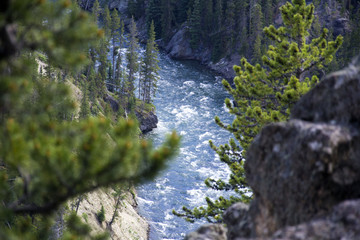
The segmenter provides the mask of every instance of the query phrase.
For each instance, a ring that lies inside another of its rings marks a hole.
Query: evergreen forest
[[[211,61],[216,62],[223,58],[235,54],[251,59],[252,64],[260,63],[262,55],[266,53],[267,46],[272,42],[263,34],[263,28],[272,24],[278,25],[280,17],[279,7],[287,1],[279,0],[183,0],[179,1],[169,0],[151,0],[146,3],[142,0],[128,0],[128,16],[132,16],[136,19],[145,18],[147,26],[153,20],[157,37],[166,43],[170,40],[178,29],[185,28],[192,48],[200,52],[210,48],[211,54]],[[329,29],[328,40],[334,40],[340,33],[344,38],[344,46],[337,55],[336,59],[329,68],[333,70],[344,66],[354,57],[354,53],[359,52],[359,1],[353,0],[334,0],[330,1],[320,0],[306,1],[307,5],[311,3],[315,6],[315,15],[310,31],[312,36],[319,35],[323,26]],[[346,26],[352,29],[338,29],[336,25],[331,23],[331,18],[345,16],[350,20]]]

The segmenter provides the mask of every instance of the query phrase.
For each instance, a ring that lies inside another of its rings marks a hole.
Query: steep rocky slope
[[[137,212],[137,204],[134,189],[124,190],[120,197],[120,202],[116,208],[118,197],[112,188],[108,188],[106,189],[100,189],[90,193],[88,193],[68,203],[74,211],[77,207],[77,214],[82,217],[83,221],[87,223],[91,228],[93,233],[100,233],[107,231],[110,235],[112,239],[118,239],[122,240],[135,239],[144,240],[148,238],[148,233],[149,225],[144,218],[141,217]],[[72,93],[73,100],[77,103],[77,107],[76,116],[80,111],[80,104],[83,94],[79,88],[71,82],[67,81]],[[116,108],[118,103],[109,94],[104,100],[109,103],[113,109]],[[98,220],[97,215],[100,211],[103,205],[105,212],[105,220],[101,224]],[[117,214],[110,226],[110,223],[114,214]],[[58,220],[62,222],[62,218]]]
[[[129,192],[125,192],[121,198],[121,202],[118,209],[115,208],[117,199],[114,196],[114,190],[110,189],[99,189],[101,190],[86,194],[81,202],[80,202],[77,215],[82,216],[83,220],[90,225],[94,233],[100,233],[105,231],[109,232],[112,239],[118,239],[122,240],[135,239],[143,240],[147,239],[147,235],[149,227],[148,223],[141,217],[137,214],[136,210],[137,204],[134,196]],[[102,206],[104,207],[105,217],[104,222],[100,223],[98,220],[97,215],[100,211]],[[114,214],[118,215],[110,226],[110,223]]]

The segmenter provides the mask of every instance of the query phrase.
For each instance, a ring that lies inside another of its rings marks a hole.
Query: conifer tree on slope
[[[85,80],[84,82],[83,91],[82,90],[83,95],[81,101],[81,103],[79,117],[84,119],[90,116],[90,110],[88,94],[88,89],[87,82],[89,82]]]
[[[114,77],[115,79],[115,86],[116,84],[119,88],[117,92],[119,101],[121,103],[124,96],[124,71],[122,67],[122,55],[121,50],[123,46],[124,42],[124,22],[122,21],[120,21],[120,27],[119,39],[117,50],[117,54],[116,63],[114,67],[115,73]]]
[[[108,78],[108,71],[109,62],[107,56],[108,56],[109,48],[109,43],[106,38],[108,36],[105,36],[105,38],[101,39],[98,45],[97,51],[99,64],[97,77],[96,79],[97,85],[97,89],[99,96],[100,97],[104,97],[106,93],[107,88],[106,87],[106,82]]]
[[[98,0],[95,0],[94,4],[93,5],[92,11],[92,15],[94,19],[95,22],[98,23],[98,21],[100,14],[100,6]]]
[[[154,22],[155,32],[160,36],[162,36],[162,11],[166,9],[163,9],[162,2],[161,0],[149,0],[147,4],[146,5],[146,9],[145,13],[146,17],[146,28],[149,29],[150,27],[151,22]]]
[[[139,64],[138,62],[139,58],[138,49],[139,51],[139,46],[137,36],[138,34],[135,21],[134,22],[134,18],[132,18],[130,26],[129,41],[129,45],[128,47],[126,56],[127,60],[127,64],[128,74],[125,85],[125,94],[127,95],[128,101],[128,110],[131,110],[132,105],[135,103],[135,86],[136,74],[139,70]]]
[[[201,29],[200,2],[199,0],[195,0],[194,2],[193,9],[191,13],[189,25],[190,40],[190,44],[193,49],[196,49],[199,45]]]
[[[112,21],[110,11],[107,5],[105,8],[105,10],[103,14],[103,28],[105,32],[106,37],[110,38],[111,37],[112,29],[111,30]]]
[[[158,56],[158,52],[155,41],[155,34],[154,23],[153,20],[150,26],[146,48],[144,57],[141,68],[140,89],[139,87],[140,94],[139,99],[146,103],[152,102],[152,96],[154,98],[157,87],[157,82],[159,78],[158,72],[159,70],[158,61],[159,63]]]
[[[325,64],[329,64],[342,43],[342,37],[338,36],[335,41],[326,41],[328,30],[324,29],[319,37],[311,39],[308,38],[312,22],[314,18],[314,4],[306,5],[305,0],[292,0],[292,3],[288,2],[280,8],[283,21],[283,26],[276,28],[272,25],[263,29],[265,34],[274,42],[269,47],[262,59],[264,66],[259,64],[251,65],[244,57],[241,61],[241,66],[233,66],[236,76],[234,80],[235,88],[231,87],[227,81],[223,79],[223,85],[232,96],[235,104],[229,99],[224,100],[230,113],[236,118],[231,124],[225,124],[216,116],[215,121],[219,126],[232,133],[235,139],[230,139],[228,144],[221,145],[217,148],[210,140],[210,145],[217,153],[221,161],[228,165],[231,171],[230,179],[227,181],[208,178],[205,182],[207,186],[213,189],[225,191],[232,190],[237,194],[227,199],[221,197],[214,201],[206,197],[207,206],[190,209],[183,207],[183,213],[173,212],[177,215],[183,217],[187,220],[192,222],[200,218],[205,218],[210,222],[218,222],[222,220],[222,214],[232,203],[240,201],[245,202],[249,201],[247,186],[243,165],[246,158],[246,152],[253,139],[264,125],[273,122],[284,121],[289,118],[291,108],[295,102],[318,82],[317,76],[311,74],[312,70],[321,69]]]
[[[160,35],[165,41],[169,41],[171,36],[172,28],[173,27],[172,24],[175,19],[174,18],[173,10],[174,6],[172,5],[174,5],[176,1],[172,0],[161,0],[161,35]]]
[[[116,9],[112,11],[111,18],[111,39],[113,48],[112,55],[112,63],[113,69],[112,78],[115,80],[116,78],[116,55],[119,49],[119,48],[115,46],[121,45],[120,44],[120,38],[122,37],[120,34],[119,30],[121,27],[121,20]],[[117,81],[113,81],[111,81],[114,83]]]
[[[69,199],[102,186],[131,181],[136,183],[153,177],[164,165],[164,160],[173,155],[178,142],[177,137],[173,134],[158,150],[153,150],[149,143],[138,139],[137,128],[132,120],[122,120],[114,129],[108,120],[102,117],[96,117],[72,122],[60,120],[56,117],[59,103],[68,111],[74,111],[74,102],[63,104],[69,93],[68,86],[51,81],[44,81],[37,74],[35,57],[38,49],[58,66],[76,67],[87,62],[86,53],[89,41],[98,39],[102,34],[96,27],[87,13],[71,7],[71,1],[2,0],[0,11],[0,74],[0,200],[0,239],[5,240],[25,239],[30,240],[51,238],[51,228],[54,222],[54,212]],[[89,235],[90,229],[74,214],[68,214],[62,239],[104,239]]]

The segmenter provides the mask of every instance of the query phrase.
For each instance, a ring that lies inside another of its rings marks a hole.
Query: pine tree
[[[253,49],[253,55],[252,62],[258,63],[261,62],[262,53],[261,50],[262,43],[261,45],[262,38],[263,20],[262,9],[260,5],[259,4],[255,4],[252,10],[253,12],[252,16],[253,16],[252,22],[252,26],[250,39],[254,42]]]
[[[128,17],[132,17],[135,16],[136,12],[137,12],[136,5],[136,1],[134,0],[129,0],[128,2],[127,9]]]
[[[112,59],[113,73],[112,75],[114,79],[116,75],[116,63],[115,63],[117,51],[118,51],[118,45],[120,45],[120,38],[122,37],[119,32],[119,30],[121,27],[121,22],[120,18],[116,9],[114,10],[113,11],[111,17],[111,37],[113,49],[112,54]]]
[[[98,70],[98,75],[96,80],[98,89],[99,97],[101,97],[105,96],[106,90],[106,82],[108,78],[108,71],[109,62],[107,56],[108,56],[109,48],[108,43],[106,39],[102,39],[99,44],[99,48],[98,51],[99,58],[98,60],[100,64]]]
[[[203,12],[204,20],[203,18],[204,24],[203,23],[204,28],[204,31],[208,37],[214,30],[214,21],[213,16],[214,18],[213,7],[213,0],[208,0],[207,2],[206,0],[203,6]]]
[[[94,5],[93,3],[92,14],[93,18],[96,23],[98,23],[99,18],[100,14],[100,6],[98,0],[95,0]]]
[[[222,40],[221,42],[222,37],[221,32],[223,27],[222,22],[223,15],[222,12],[222,0],[215,0],[214,25],[215,33],[212,41],[214,46],[212,50],[212,59],[215,63],[216,62],[222,57],[224,52],[223,49]]]
[[[118,51],[117,55],[116,64],[114,67],[115,73],[115,85],[118,86],[117,92],[118,96],[119,102],[121,102],[123,97],[124,97],[124,93],[122,83],[123,78],[122,59],[122,55],[121,50],[123,46],[124,42],[124,24],[122,20],[120,23],[119,43],[118,48],[117,46]]]
[[[90,116],[90,110],[88,94],[87,86],[87,82],[85,80],[83,90],[83,94],[81,102],[79,117],[83,119],[84,119]]]
[[[201,30],[201,23],[200,8],[200,4],[199,0],[195,0],[194,3],[193,7],[193,11],[191,13],[189,25],[190,40],[190,44],[193,49],[196,49],[199,45],[199,43],[201,35],[200,36]]]
[[[96,84],[96,79],[95,81],[96,75],[95,71],[93,65],[94,64],[90,64],[90,68],[88,76],[89,88],[88,90],[89,94],[89,99],[92,103],[94,107],[94,105],[96,101],[96,99],[98,95],[98,90]],[[91,112],[95,113],[93,111]],[[91,109],[93,110],[93,108]]]
[[[75,104],[63,99],[70,99],[68,87],[38,75],[35,58],[38,51],[46,55],[54,65],[75,70],[88,62],[87,55],[89,43],[98,40],[103,33],[97,29],[89,14],[71,6],[71,1],[40,1],[36,0],[18,1],[4,0],[1,5],[0,14],[0,104],[0,126],[1,130],[0,141],[0,196],[1,200],[0,213],[0,239],[8,240],[21,239],[50,239],[52,226],[58,209],[69,200],[79,195],[111,184],[131,181],[137,183],[152,178],[164,165],[166,159],[173,154],[178,142],[177,136],[173,135],[158,150],[153,150],[148,142],[138,139],[138,130],[133,120],[121,120],[114,128],[109,121],[101,116],[77,121],[64,121],[57,118],[59,103],[67,110],[74,111]],[[74,213],[68,213],[62,239],[105,239],[105,237],[90,235],[90,229]]]
[[[218,31],[222,28],[223,14],[223,7],[222,0],[215,0],[215,10],[214,15],[215,23],[214,21],[215,26],[214,26],[217,31]]]
[[[157,86],[157,82],[159,78],[158,72],[159,70],[158,61],[159,63],[158,56],[158,52],[157,47],[155,42],[155,38],[154,23],[152,22],[150,26],[149,33],[148,32],[149,37],[148,38],[146,47],[145,54],[141,68],[141,73],[140,86],[139,90],[140,92],[139,97],[143,102],[148,103],[152,102],[152,97],[155,97]]]
[[[127,67],[128,71],[127,82],[125,88],[125,93],[128,99],[128,111],[129,109],[130,111],[133,106],[135,100],[134,89],[135,91],[135,86],[136,74],[139,70],[139,64],[138,62],[139,58],[138,49],[139,51],[139,46],[137,36],[138,34],[136,24],[134,20],[134,18],[132,18],[130,26],[129,41],[126,57],[127,59]]]
[[[174,13],[177,25],[178,24],[180,24],[186,21],[187,19],[187,12],[189,8],[188,7],[189,0],[179,0],[175,2],[175,4]]]
[[[158,36],[162,36],[162,10],[163,12],[161,1],[163,0],[149,0],[149,2],[146,11],[146,17],[147,29],[149,29],[151,22],[154,21],[155,31],[156,32]]]
[[[140,18],[140,17],[145,15],[145,1],[143,0],[130,0],[128,1],[127,14],[129,18],[134,17],[136,20]]]
[[[103,18],[103,28],[105,32],[105,36],[108,38],[112,38],[111,37],[112,28],[111,30],[112,25],[112,21],[109,8],[107,7],[105,7],[105,11],[103,15],[104,15]]]
[[[223,35],[224,43],[224,48],[227,50],[231,49],[232,44],[234,39],[234,35],[235,19],[235,5],[233,0],[228,0],[226,4],[225,18],[225,22],[226,30],[225,28]]]
[[[161,27],[162,31],[161,32],[161,36],[165,41],[169,41],[171,36],[172,28],[172,24],[174,20],[173,7],[174,0],[162,0],[161,3],[162,8],[161,23]]]
[[[264,29],[264,33],[273,41],[274,45],[270,45],[267,52],[262,58],[265,66],[250,64],[244,57],[241,61],[241,66],[233,66],[236,75],[234,79],[235,89],[224,79],[223,85],[233,98],[233,102],[229,99],[224,100],[230,113],[236,118],[228,125],[220,121],[219,117],[215,117],[215,121],[219,126],[232,133],[234,138],[230,139],[228,144],[221,145],[217,148],[210,140],[210,145],[217,153],[220,158],[231,170],[230,178],[227,182],[223,180],[215,180],[210,178],[205,181],[206,185],[213,189],[226,191],[231,190],[238,194],[228,199],[221,197],[215,201],[207,198],[207,206],[191,210],[183,206],[183,213],[173,212],[177,215],[183,217],[189,221],[194,221],[200,218],[205,218],[209,221],[214,222],[222,221],[222,212],[233,203],[238,201],[246,202],[250,200],[243,165],[246,155],[246,151],[254,138],[265,124],[273,122],[284,121],[288,119],[292,105],[318,82],[317,76],[312,74],[313,70],[320,69],[331,62],[335,53],[340,47],[343,39],[339,35],[335,41],[326,41],[328,29],[323,29],[321,36],[317,38],[309,39],[309,32],[314,16],[314,4],[306,5],[305,0],[292,0],[292,3],[288,2],[280,8],[284,25],[276,29],[272,24]]]

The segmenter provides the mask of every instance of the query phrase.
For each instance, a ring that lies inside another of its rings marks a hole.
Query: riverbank
[[[191,48],[190,43],[190,38],[188,37],[187,26],[183,25],[172,37],[170,41],[166,44],[163,40],[159,40],[158,43],[159,47],[167,53],[172,59],[179,60],[195,60],[199,62],[204,66],[216,74],[221,76],[227,80],[231,81],[235,76],[233,69],[233,65],[238,65],[240,62],[240,55],[235,53],[227,57],[221,59],[215,63],[211,60],[211,51],[207,47],[201,46],[195,50]]]
[[[232,81],[235,76],[235,72],[233,70],[233,65],[239,65],[241,57],[239,54],[235,53],[221,59],[215,63],[211,60],[211,50],[201,46],[197,50],[193,50],[190,45],[190,40],[188,36],[187,27],[184,23],[183,26],[179,29],[175,31],[169,42],[166,42],[162,39],[157,40],[156,42],[159,48],[174,60],[192,60],[197,61],[206,68],[211,71],[214,75],[218,75],[227,80]],[[142,17],[136,22],[139,33],[139,38],[142,43],[146,43],[147,35],[147,31],[145,17]],[[125,17],[124,22],[127,27],[130,23],[130,19]]]

